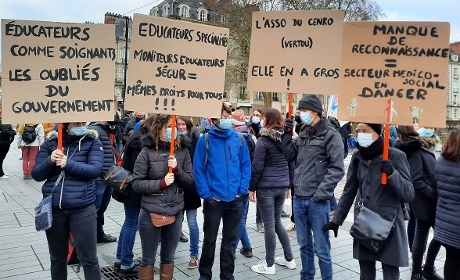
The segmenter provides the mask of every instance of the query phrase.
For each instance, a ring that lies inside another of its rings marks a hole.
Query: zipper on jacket
[[[65,171],[62,175],[62,181],[60,197],[59,202],[59,208],[62,209],[62,200],[64,188],[65,178]],[[70,144],[67,150],[67,154],[66,157],[68,157],[69,152],[70,148]],[[59,177],[58,178],[59,180]]]
[[[228,172],[228,163],[229,165],[227,155],[226,153],[226,174],[227,190],[227,198],[229,202],[230,200],[230,193],[229,186],[228,181],[229,183]],[[231,147],[229,144],[228,146],[230,158],[231,160]],[[224,145],[228,144],[227,143],[227,141],[224,141]]]

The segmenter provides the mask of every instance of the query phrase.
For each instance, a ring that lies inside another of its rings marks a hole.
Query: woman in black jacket
[[[141,194],[133,191],[131,185],[129,185],[126,190],[125,194],[115,191],[113,192],[112,197],[119,202],[124,204],[125,219],[119,235],[117,250],[116,255],[116,260],[114,264],[114,270],[119,272],[119,277],[129,277],[137,275],[139,263],[135,263],[134,260],[133,248],[135,241],[136,233],[138,229],[138,219],[141,206]],[[153,125],[156,114],[151,114],[143,123],[140,128],[134,132],[128,139],[125,145],[123,159],[122,167],[128,171],[133,172],[135,163],[138,155],[141,151],[143,147],[141,138],[149,132],[149,128]]]
[[[180,136],[171,143],[171,136],[172,132],[170,115],[158,114],[153,124],[149,129],[149,133],[143,138],[144,147],[138,156],[134,168],[132,189],[142,194],[139,218],[139,233],[141,238],[142,254],[142,261],[138,270],[140,278],[145,280],[153,279],[153,271],[158,245],[161,238],[160,263],[160,279],[169,280],[173,278],[175,250],[178,244],[182,226],[182,211],[184,207],[184,188],[190,187],[193,183],[192,166],[189,151],[180,145]],[[164,220],[171,220],[171,224],[161,225],[151,220],[155,213]],[[174,156],[170,154],[170,145],[175,145]],[[168,168],[172,168],[172,172],[170,174]]]
[[[434,175],[434,169],[436,162],[435,156],[429,150],[432,144],[419,136],[412,126],[399,126],[398,131],[400,140],[396,141],[393,146],[405,153],[409,163],[411,176],[415,192],[415,198],[410,204],[416,219],[416,228],[415,235],[412,247],[412,280],[419,279],[437,280],[442,279],[436,272],[434,268],[434,262],[441,246],[440,242],[432,239],[429,245],[424,268],[422,272],[422,266],[423,256],[425,252],[430,229],[434,226],[436,208],[437,190]]]
[[[194,182],[189,188],[184,188],[184,207],[190,234],[190,259],[188,269],[194,269],[198,267],[199,237],[199,229],[197,221],[197,210],[201,205],[201,200],[197,192]],[[193,164],[193,158],[197,142],[200,137],[200,133],[198,129],[194,127],[190,117],[180,116],[177,119],[177,123],[178,131],[181,137],[181,145],[185,146],[189,152]]]
[[[9,177],[8,175],[4,173],[3,166],[3,162],[10,148],[10,146],[13,141],[16,134],[15,130],[12,128],[11,124],[2,124],[1,120],[1,116],[0,119],[0,178],[4,179],[8,179]]]
[[[290,197],[290,186],[292,181],[294,166],[290,167],[284,156],[282,146],[282,137],[283,119],[281,113],[275,109],[268,109],[264,115],[264,126],[259,133],[260,136],[256,145],[252,166],[252,170],[249,191],[249,197],[252,202],[256,202],[256,196],[262,219],[264,226],[264,230],[266,257],[261,263],[251,267],[252,271],[264,274],[275,274],[275,261],[280,265],[285,266],[291,269],[295,269],[296,265],[290,244],[289,237],[281,222],[281,214],[285,199]],[[275,259],[276,238],[275,233],[278,237],[283,247],[284,255]]]

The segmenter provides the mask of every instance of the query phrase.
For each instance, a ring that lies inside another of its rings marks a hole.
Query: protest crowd
[[[376,279],[376,261],[381,263],[384,279],[399,279],[399,268],[412,264],[412,279],[458,279],[460,258],[460,219],[452,211],[460,196],[458,175],[460,130],[453,130],[448,136],[437,160],[432,152],[437,140],[433,131],[418,125],[390,127],[389,160],[382,159],[383,141],[383,125],[372,123],[340,124],[334,117],[324,117],[323,105],[317,95],[304,95],[292,117],[285,117],[278,109],[254,110],[252,116],[245,116],[243,110],[235,110],[223,103],[220,118],[203,118],[197,127],[191,117],[177,116],[173,132],[172,115],[125,111],[116,114],[113,121],[63,123],[63,150],[57,149],[57,123],[19,124],[15,131],[11,125],[1,125],[2,161],[15,138],[22,155],[24,180],[34,179],[45,182],[42,187],[44,198],[53,193],[53,226],[46,230],[51,261],[51,279],[67,279],[68,235],[74,239],[75,253],[84,270],[85,279],[102,279],[97,258],[97,243],[118,242],[113,268],[121,278],[137,276],[144,280],[154,279],[154,265],[159,264],[159,279],[174,279],[175,251],[179,242],[190,242],[189,270],[198,268],[201,280],[212,279],[219,225],[223,224],[220,254],[220,279],[233,279],[237,247],[241,244],[239,252],[247,258],[253,257],[251,245],[246,229],[249,202],[257,203],[258,229],[264,234],[266,255],[264,260],[250,268],[256,273],[274,275],[277,269],[294,269],[301,264],[300,279],[314,279],[316,254],[322,279],[332,279],[333,275],[330,250],[335,241],[330,239],[330,230],[337,238],[338,230],[356,200],[355,216],[370,211],[390,223],[389,233],[381,240],[366,239],[359,235],[357,221],[352,253],[359,263],[361,279]],[[104,212],[113,200],[124,204],[125,219],[118,236],[103,232]],[[117,164],[133,176],[122,190],[110,186],[107,176]],[[343,159],[352,153],[343,194],[337,202],[333,190],[345,174]],[[287,231],[295,231],[300,249],[300,259],[295,260]],[[446,250],[445,270],[435,270],[434,261],[442,245]],[[143,251],[141,260],[134,260],[133,248],[138,230]],[[283,212],[285,199],[292,199],[292,215]],[[292,223],[284,228],[280,218],[290,216]],[[197,210],[203,211],[204,223],[197,224]],[[188,238],[181,230],[185,219],[190,233]],[[275,256],[275,249],[280,242],[284,255]],[[387,186],[381,185],[381,173],[387,174]],[[199,237],[200,230],[205,234],[201,247]],[[428,241],[429,231],[434,229],[434,238]],[[2,180],[9,176],[2,172]],[[171,144],[176,149],[170,154]]]

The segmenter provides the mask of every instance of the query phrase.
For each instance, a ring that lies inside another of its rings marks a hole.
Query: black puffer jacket
[[[141,138],[146,134],[147,134],[148,130],[141,126],[140,129],[136,130],[128,139],[124,148],[124,153],[123,158],[122,167],[129,171],[133,172],[136,160],[143,147]],[[131,183],[127,188],[127,193],[128,194],[124,195],[118,192],[113,191],[112,197],[119,202],[129,205],[140,206],[141,204],[141,194],[137,192],[133,191]]]
[[[106,125],[103,124],[99,122],[95,122],[90,124],[88,128],[92,129],[98,132],[100,142],[101,141],[102,142],[104,155],[104,159],[101,176],[100,176],[99,180],[104,180],[102,179],[115,162],[115,159],[113,150],[109,135],[111,130],[108,124]]]
[[[16,134],[16,133],[12,127],[11,124],[1,124],[1,117],[0,119],[0,144],[11,144],[13,141]]]
[[[195,183],[193,181],[193,185],[189,187],[184,189],[184,210],[189,210],[198,209],[201,205],[201,200],[197,192]],[[198,129],[194,127],[191,134],[181,135],[182,140],[181,145],[185,146],[189,152],[193,164],[193,158],[197,143],[200,137],[200,133]]]
[[[288,163],[283,154],[282,141],[282,132],[275,130],[270,131],[264,128],[262,128],[259,133],[260,136],[257,142],[254,154],[254,158],[252,164],[252,170],[249,191],[255,191],[264,188],[289,188],[293,179],[294,163],[291,161],[291,169],[288,164]]]
[[[416,218],[420,220],[429,220],[434,221],[436,209],[437,189],[434,174],[434,169],[436,162],[435,156],[430,151],[423,147],[422,142],[415,140],[406,142],[398,141],[394,143],[394,148],[399,149],[405,153],[409,163],[412,181],[415,191],[415,198],[410,204]]]
[[[182,147],[175,150],[175,155],[177,162],[178,169],[176,174],[174,183],[162,190],[160,188],[161,181],[168,172],[168,167],[167,163],[169,155],[170,142],[162,142],[158,143],[158,151],[152,138],[148,134],[143,139],[144,148],[139,154],[135,164],[133,174],[134,178],[132,186],[133,190],[142,194],[141,207],[151,213],[156,213],[166,215],[175,215],[182,211],[184,207],[183,189],[189,187],[193,186],[192,164],[188,150]]]

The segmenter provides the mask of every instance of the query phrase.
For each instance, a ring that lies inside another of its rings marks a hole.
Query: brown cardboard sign
[[[195,116],[220,117],[220,110],[224,95],[224,86],[229,30],[225,28],[221,28],[190,22],[135,14],[133,22],[132,45],[131,43],[127,89],[125,100],[125,108],[137,111]]]
[[[386,123],[388,100],[392,100],[391,113],[392,117],[391,124],[410,125],[415,121],[426,127],[445,127],[446,111],[446,99],[448,80],[449,33],[450,27],[449,23],[443,22],[377,22],[345,22],[344,27],[342,60],[340,77],[340,102],[338,114],[339,119],[354,121],[364,121],[372,123]]]
[[[325,11],[304,11],[262,12],[254,12],[252,16],[252,29],[248,73],[247,90],[252,91],[330,94],[337,94],[339,85],[339,73],[344,12],[331,10]]]
[[[113,120],[113,115],[115,111],[114,102],[114,80],[115,42],[114,25],[64,23],[48,22],[44,21],[10,20],[5,19],[1,21],[2,39],[2,56],[3,60],[2,69],[3,76],[2,81],[3,92],[2,109],[4,123],[71,122],[98,120]]]

